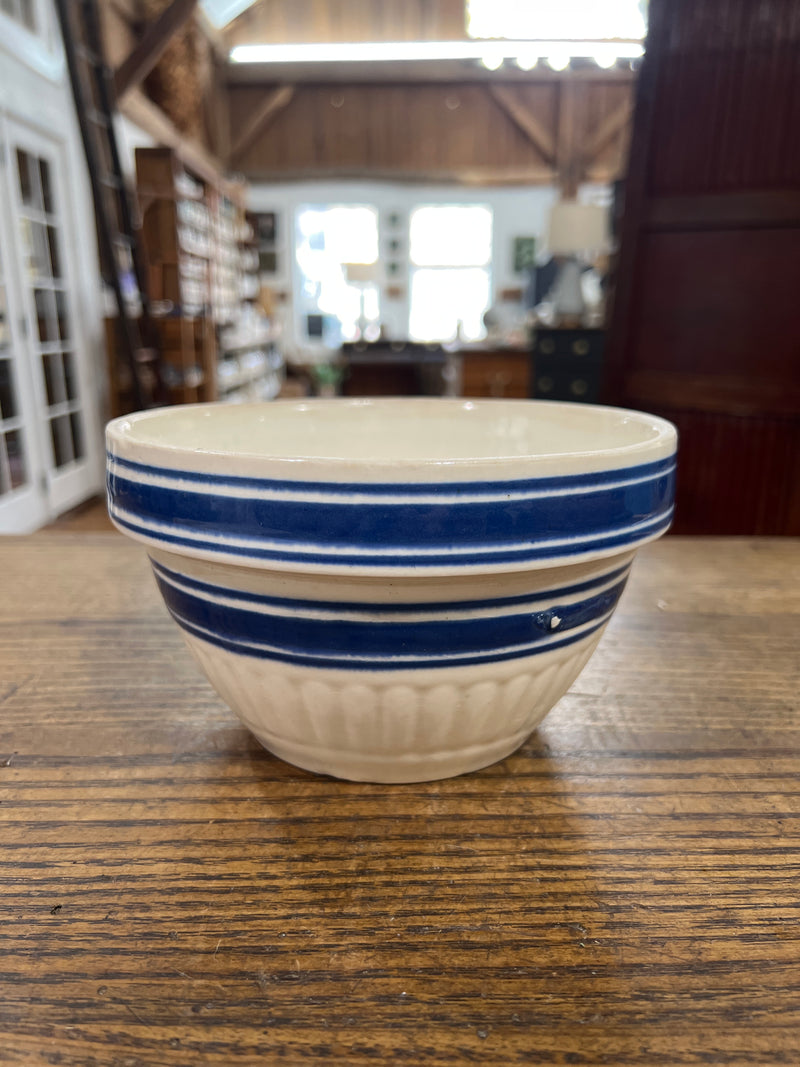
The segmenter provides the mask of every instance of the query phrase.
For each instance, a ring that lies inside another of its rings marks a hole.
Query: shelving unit
[[[272,326],[259,309],[258,249],[255,230],[245,208],[246,186],[220,177],[216,182],[196,174],[171,147],[136,149],[137,190],[142,221],[141,236],[148,277],[149,293],[163,359],[163,375],[171,404],[217,400],[270,399],[279,392],[283,362]],[[111,319],[107,324],[112,415],[132,410],[129,375],[116,364],[115,323]]]

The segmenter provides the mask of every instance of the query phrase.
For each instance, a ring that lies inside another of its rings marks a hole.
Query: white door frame
[[[15,210],[17,201],[15,138],[21,139],[54,160],[53,185],[58,211],[63,272],[68,282],[67,308],[72,324],[79,399],[84,419],[85,458],[68,471],[52,472],[52,447],[47,426],[41,426],[45,399],[41,366],[34,346],[36,322],[32,315],[30,290],[20,276],[8,296],[12,307],[15,350],[23,355],[17,362],[27,363],[27,383],[17,387],[28,394],[23,403],[31,462],[30,485],[0,498],[0,532],[26,533],[103,488],[103,451],[101,418],[106,396],[102,287],[97,256],[94,215],[86,166],[52,0],[37,0],[41,36],[25,31],[6,16],[0,15],[0,35],[23,37],[27,48],[15,54],[7,41],[0,40],[0,146],[5,146],[5,164],[0,183],[5,195],[0,196],[0,233],[7,276],[21,267],[21,236]],[[27,337],[21,336],[20,313],[27,319]]]

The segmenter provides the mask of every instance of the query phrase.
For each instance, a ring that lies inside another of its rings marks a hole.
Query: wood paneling
[[[800,167],[796,141],[800,120],[800,6],[787,0],[768,0],[756,6],[745,0],[653,0],[646,58],[640,76],[609,356],[608,400],[649,409],[673,418],[682,432],[676,529],[693,533],[800,533]]]
[[[621,173],[627,130],[620,128],[592,155],[588,150],[594,130],[632,97],[632,83],[625,81],[612,85],[602,82],[545,79],[524,84],[489,86],[469,82],[458,84],[299,84],[292,100],[274,119],[263,135],[254,139],[236,159],[236,165],[250,180],[331,175],[352,176],[383,176],[472,181],[505,181],[550,185],[565,166],[581,179],[607,181]],[[239,84],[229,86],[232,140],[234,145],[276,87]],[[572,95],[573,115],[565,144],[564,93]],[[541,134],[535,138],[525,126],[527,116]],[[555,158],[541,146],[542,139],[555,147]]]
[[[378,786],[334,781],[283,764],[255,741],[203,679],[160,600],[144,550],[115,534],[51,533],[0,541],[0,801],[3,874],[0,880],[0,1059],[5,1067],[561,1067],[796,1067],[800,1048],[798,957],[800,953],[797,672],[800,631],[800,552],[791,542],[667,538],[642,550],[608,631],[576,684],[517,753],[483,771],[435,783]]]
[[[466,38],[464,0],[323,0],[260,0],[226,27],[225,35],[231,46],[250,43],[290,43],[419,40],[454,40]]]

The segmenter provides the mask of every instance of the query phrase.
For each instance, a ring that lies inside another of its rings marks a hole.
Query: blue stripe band
[[[379,497],[390,495],[429,495],[433,493],[480,495],[496,495],[503,492],[570,490],[603,486],[625,479],[651,478],[674,471],[676,454],[657,461],[617,469],[570,475],[491,481],[412,483],[403,482],[393,483],[346,482],[273,479],[196,472],[143,464],[107,452],[107,462],[135,474],[170,478],[209,487],[223,487],[281,492],[301,492],[348,496],[359,494]]]
[[[439,554],[461,564],[461,554],[452,549],[476,548],[494,553],[512,552],[527,541],[541,544],[544,556],[549,542],[574,542],[557,548],[557,554],[590,549],[616,535],[668,516],[674,493],[674,473],[670,472],[631,485],[598,489],[583,493],[492,502],[402,504],[370,503],[323,503],[228,496],[143,484],[116,475],[108,478],[112,509],[143,528],[149,523],[168,528],[170,538],[153,535],[156,541],[201,534],[200,548],[212,550],[224,538],[250,543],[242,554],[255,555],[266,549],[264,558],[298,558],[308,554],[324,555],[324,549],[342,550],[363,562],[415,550],[439,550]]]
[[[478,618],[458,618],[427,620],[354,621],[350,619],[278,614],[220,604],[176,586],[156,572],[156,578],[168,609],[181,626],[203,639],[241,654],[309,665],[357,669],[413,669],[518,658],[550,650],[581,639],[601,625],[616,604],[624,588],[625,578],[603,591],[572,604],[553,604],[544,611],[515,613]]]
[[[438,602],[396,603],[373,603],[338,601],[324,601],[263,595],[221,586],[196,579],[171,569],[151,558],[150,562],[156,575],[174,583],[177,582],[191,590],[240,602],[300,610],[325,610],[351,613],[361,611],[368,614],[402,615],[438,611],[462,611],[504,608],[539,600],[552,601],[559,598],[577,595],[609,584],[628,575],[630,563],[594,578],[567,586],[546,589],[536,593],[487,599]]]
[[[214,555],[232,556],[245,560],[323,566],[345,566],[425,569],[435,567],[481,567],[507,563],[526,563],[538,560],[580,556],[585,553],[633,546],[648,538],[654,537],[666,531],[672,520],[672,508],[654,523],[619,534],[594,537],[591,541],[574,544],[539,545],[514,549],[496,549],[479,553],[448,553],[405,556],[372,553],[368,555],[344,552],[331,555],[287,547],[279,550],[260,548],[257,543],[244,547],[217,541],[199,540],[163,531],[156,533],[146,527],[124,519],[118,513],[112,516],[119,526],[154,542]]]

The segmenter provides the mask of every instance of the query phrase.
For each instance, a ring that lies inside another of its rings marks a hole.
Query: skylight
[[[560,0],[556,3],[550,0],[467,0],[467,32],[471,38],[501,38],[520,40],[551,39],[576,40],[643,40],[646,30],[646,0]]]
[[[205,15],[216,28],[221,29],[252,5],[255,0],[201,0],[200,5]]]

